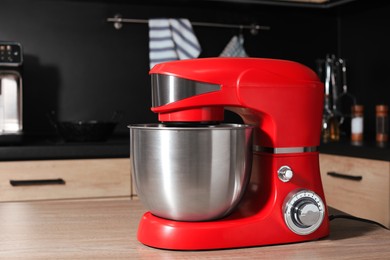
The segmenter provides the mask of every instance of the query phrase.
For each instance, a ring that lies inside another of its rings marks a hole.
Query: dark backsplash
[[[60,120],[85,120],[89,119],[108,120],[116,110],[123,111],[124,116],[116,131],[120,133],[127,133],[126,124],[156,122],[156,116],[150,110],[150,85],[148,73],[148,24],[124,24],[123,29],[117,30],[106,19],[120,13],[123,17],[144,19],[160,17],[183,17],[193,21],[238,24],[255,24],[271,26],[271,31],[261,31],[256,35],[251,35],[249,31],[244,31],[246,52],[251,56],[295,60],[315,69],[315,60],[329,53],[334,53],[349,60],[349,82],[351,92],[357,96],[359,101],[367,106],[367,117],[373,117],[373,112],[369,110],[377,103],[390,102],[384,98],[390,92],[385,71],[389,65],[385,62],[389,57],[387,37],[382,37],[387,31],[386,25],[390,3],[380,6],[376,5],[363,9],[359,1],[334,9],[314,9],[214,3],[191,1],[176,1],[159,4],[155,1],[149,2],[116,1],[4,0],[0,2],[0,40],[11,40],[21,42],[24,48],[24,115],[26,134],[45,134],[53,132],[45,114],[54,109]],[[209,57],[218,56],[233,35],[238,34],[240,30],[202,27],[194,27],[202,48],[201,57]],[[367,131],[375,131],[369,125]],[[372,125],[372,118],[366,121]]]

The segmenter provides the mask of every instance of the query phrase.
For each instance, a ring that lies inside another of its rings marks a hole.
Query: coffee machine
[[[21,142],[23,129],[22,116],[22,80],[21,71],[23,60],[21,43],[11,42],[0,41],[0,144],[9,144]]]
[[[185,125],[190,124],[197,126],[211,125],[213,130],[224,118],[224,110],[230,110],[239,115],[245,124],[254,126],[251,173],[243,195],[236,206],[221,218],[197,221],[171,219],[152,212],[146,212],[141,219],[138,229],[138,240],[142,243],[155,248],[179,250],[200,250],[249,247],[299,242],[319,239],[328,235],[329,229],[326,204],[320,176],[318,147],[320,140],[324,90],[323,85],[313,71],[299,63],[283,60],[252,58],[204,58],[199,59],[176,61],[158,64],[150,72],[152,83],[152,110],[163,124]],[[158,185],[163,186],[168,194],[180,183],[180,178],[176,178],[171,182],[167,181],[171,172],[167,171],[175,158],[167,158],[162,166],[166,175]],[[138,191],[142,194],[141,200],[147,200],[148,194],[152,195],[153,189],[144,193],[140,184],[143,172],[137,172],[137,167],[143,162],[136,155],[132,162]],[[180,197],[167,195],[170,205],[180,201]],[[164,135],[161,142],[169,145],[172,135]],[[186,157],[188,167],[197,167],[197,163]],[[171,151],[162,149],[159,153],[163,157]],[[182,193],[193,191],[189,185]],[[200,181],[195,177],[192,181],[193,185]],[[223,181],[224,177],[220,175],[216,181]],[[202,199],[202,193],[192,201]],[[179,128],[175,128],[172,134],[179,133]],[[151,155],[144,153],[144,159]]]

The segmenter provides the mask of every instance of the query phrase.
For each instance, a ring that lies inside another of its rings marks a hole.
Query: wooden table
[[[390,259],[390,231],[374,225],[351,220],[336,219],[331,222],[331,235],[321,240],[301,243],[238,249],[203,251],[173,251],[156,249],[145,246],[136,240],[137,223],[144,211],[140,201],[125,199],[103,200],[73,200],[0,203],[0,259],[126,259],[253,259]]]

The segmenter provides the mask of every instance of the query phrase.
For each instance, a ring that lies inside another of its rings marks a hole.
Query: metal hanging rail
[[[257,34],[259,30],[270,30],[270,26],[265,26],[254,24],[248,25],[226,24],[219,23],[199,22],[192,22],[190,23],[194,26],[211,27],[217,28],[248,29],[250,30],[251,34],[255,35]],[[118,14],[111,18],[107,18],[107,22],[112,22],[114,26],[114,28],[118,29],[118,30],[122,28],[124,22],[125,23],[138,23],[147,24],[149,20],[145,19],[138,19],[122,18],[120,14]]]

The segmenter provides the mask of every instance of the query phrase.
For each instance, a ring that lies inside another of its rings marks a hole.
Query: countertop
[[[114,136],[103,142],[65,142],[58,139],[43,136],[31,138],[27,138],[21,143],[17,145],[0,145],[0,161],[31,160],[69,159],[115,158],[125,158],[129,157],[130,151],[130,139],[128,135]],[[338,142],[322,143],[319,148],[320,153],[339,155],[361,158],[390,161],[390,143],[385,147],[379,147],[372,141],[366,141],[360,146],[353,145],[347,141],[340,141]]]
[[[320,240],[302,243],[224,250],[202,251],[179,251],[161,250],[148,247],[137,241],[136,236],[138,223],[145,210],[139,200],[121,199],[103,199],[101,200],[73,200],[0,203],[0,259],[18,258],[23,259],[186,259],[390,259],[390,231],[373,224],[344,219],[335,219],[331,222],[330,236]]]
[[[57,138],[41,136],[35,137],[24,138],[20,144],[8,145],[0,145],[0,161],[31,160],[69,159],[80,159],[103,158],[124,158],[129,157],[130,150],[129,149],[129,145],[130,139],[128,135],[124,136],[120,135],[121,136],[114,136],[106,141],[100,142],[65,142]]]
[[[322,143],[319,148],[320,153],[330,154],[360,158],[378,160],[386,161],[390,162],[390,143],[382,147],[378,146],[374,141],[365,141],[360,145],[353,145],[348,141],[343,140],[336,142]]]

